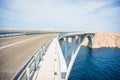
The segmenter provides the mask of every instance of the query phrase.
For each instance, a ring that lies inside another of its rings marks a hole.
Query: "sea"
[[[103,48],[95,49],[91,49],[87,47],[82,46],[80,49],[75,61],[69,76],[68,80],[120,80],[120,49],[116,48]]]

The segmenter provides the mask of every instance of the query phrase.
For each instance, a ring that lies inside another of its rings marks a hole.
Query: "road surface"
[[[26,35],[20,36],[10,37],[0,38],[0,80],[10,80],[13,76],[25,63],[37,49],[41,47],[42,44],[51,38],[54,34],[38,34],[34,35]]]

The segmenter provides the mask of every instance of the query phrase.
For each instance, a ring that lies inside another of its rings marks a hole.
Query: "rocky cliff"
[[[120,32],[96,32],[94,38],[93,39],[93,43],[92,48],[96,48],[107,47],[113,47],[120,48]],[[84,41],[82,44],[83,46],[87,46],[88,42],[88,40],[86,37]]]

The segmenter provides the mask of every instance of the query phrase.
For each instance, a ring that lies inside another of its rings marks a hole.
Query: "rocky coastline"
[[[99,48],[103,47],[112,48],[120,48],[120,32],[95,32],[95,37],[94,35],[93,41],[92,48]],[[83,46],[87,46],[88,42],[88,40],[86,37],[82,44]]]

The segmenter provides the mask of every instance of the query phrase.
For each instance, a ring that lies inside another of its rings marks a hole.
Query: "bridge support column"
[[[93,40],[94,35],[87,35],[88,41],[89,39],[88,46],[90,48],[92,48]]]
[[[73,54],[74,54],[75,48],[76,37],[72,36],[74,37],[70,37],[72,38],[71,43],[69,47],[70,47],[67,53],[67,56],[66,61],[68,67],[69,65],[69,63]]]
[[[65,40],[65,60],[67,58],[68,50],[68,37],[66,37]]]
[[[75,52],[80,43],[80,37],[78,36],[75,37],[75,42],[74,46],[75,48],[74,50]]]
[[[72,51],[71,50],[72,54],[71,56],[74,54],[76,46],[75,45],[76,41],[76,37],[73,36],[72,39],[72,45],[71,49]]]
[[[81,44],[84,40],[85,36],[84,35],[80,36],[81,40],[80,39]]]
[[[75,50],[75,48],[73,48],[74,50],[73,49],[72,54],[69,65],[67,69],[66,79],[64,80],[68,80],[69,75],[71,71],[73,65],[76,57],[81,46],[80,43]],[[75,40],[76,40],[76,39],[75,38]],[[73,39],[73,41],[74,41],[74,40]]]
[[[78,44],[82,43],[81,42],[81,38],[82,37],[78,36]]]

